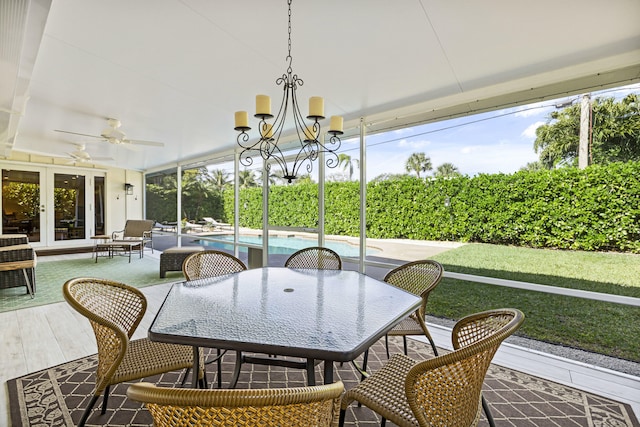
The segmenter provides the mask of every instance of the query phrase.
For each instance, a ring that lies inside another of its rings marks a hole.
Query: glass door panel
[[[2,169],[2,234],[26,234],[30,242],[40,242],[41,238],[41,213],[44,209],[41,199],[40,173],[36,171],[27,171],[7,169]]]
[[[56,241],[65,240],[77,240],[86,238],[86,202],[85,177],[81,175],[54,173],[54,225],[55,223],[54,238]]]
[[[94,177],[94,222],[95,230],[94,235],[104,235],[106,230],[105,223],[105,185],[105,177]]]

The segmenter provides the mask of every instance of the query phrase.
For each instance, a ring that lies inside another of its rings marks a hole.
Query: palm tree
[[[408,158],[406,163],[405,168],[407,172],[415,172],[420,179],[420,172],[426,172],[432,170],[431,158],[427,157],[425,153],[420,152],[418,153],[414,153]]]
[[[348,169],[349,173],[349,180],[351,181],[353,176],[354,170],[354,165],[359,169],[359,159],[352,159],[350,155],[344,154],[338,154],[338,166],[342,165],[342,170],[344,171]]]
[[[210,197],[210,190],[211,176],[205,167],[184,170],[182,174],[181,186],[182,188],[183,215],[188,218],[198,218],[202,215],[200,211],[205,199]]]
[[[461,175],[458,169],[454,164],[450,163],[444,163],[437,167],[435,172],[435,176],[439,177],[448,178],[456,177]]]
[[[221,169],[216,169],[211,171],[212,180],[214,188],[215,188],[219,191],[223,191],[225,187],[229,185],[231,182],[229,178],[229,173],[228,173]]]
[[[254,171],[246,169],[239,172],[239,180],[240,188],[256,187],[259,185],[256,177]]]
[[[284,184],[287,182],[283,179],[284,173],[281,169],[279,169],[275,171],[275,172],[271,170],[270,169],[268,177],[269,181],[269,185]]]

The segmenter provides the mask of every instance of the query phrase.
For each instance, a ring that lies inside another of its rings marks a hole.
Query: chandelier
[[[300,167],[305,163],[307,174],[312,171],[312,162],[316,160],[321,152],[329,155],[325,162],[327,167],[334,168],[339,163],[336,151],[340,148],[341,142],[339,135],[343,135],[343,118],[339,116],[331,116],[328,133],[330,136],[328,142],[320,141],[321,133],[321,126],[319,121],[325,119],[323,97],[314,96],[309,99],[309,112],[306,117],[310,122],[306,123],[300,111],[296,94],[297,88],[303,85],[303,80],[293,73],[291,50],[291,6],[292,0],[288,0],[288,54],[286,58],[288,65],[286,72],[275,81],[278,86],[283,85],[284,92],[281,104],[272,124],[268,121],[274,118],[271,112],[271,98],[266,95],[257,95],[255,118],[259,119],[258,129],[260,138],[254,142],[250,142],[247,111],[239,111],[235,113],[235,130],[240,132],[236,141],[242,149],[240,156],[240,164],[250,167],[253,163],[252,155],[260,155],[265,163],[267,171],[270,171],[272,163],[277,163],[282,171],[282,177],[289,183],[298,176]],[[289,113],[293,122],[297,138],[292,147],[283,147],[285,151],[298,151],[292,156],[293,164],[289,165],[279,143]]]

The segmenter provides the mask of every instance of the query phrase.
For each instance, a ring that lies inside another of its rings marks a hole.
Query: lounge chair
[[[226,228],[230,228],[232,224],[219,222],[211,217],[203,217],[203,219],[206,223],[206,225],[210,228],[219,228],[221,229]]]
[[[186,222],[183,228],[187,233],[192,232],[201,232],[205,231],[203,225],[201,224],[196,223],[192,222]]]
[[[165,232],[175,233],[176,231],[176,225],[169,224],[165,224],[158,222],[156,222],[153,227],[152,231],[156,231]]]

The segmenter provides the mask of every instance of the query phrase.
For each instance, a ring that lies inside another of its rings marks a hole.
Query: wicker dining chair
[[[483,407],[491,426],[493,419],[481,393],[483,381],[492,359],[503,340],[517,330],[524,320],[524,314],[516,309],[497,309],[470,315],[457,322],[452,331],[453,352],[424,361],[418,362],[402,354],[396,354],[381,368],[358,385],[345,393],[341,401],[340,427],[344,424],[346,410],[352,402],[356,401],[378,413],[383,418],[382,426],[387,419],[399,426],[453,426],[464,427],[477,425]]]
[[[426,307],[430,293],[434,290],[441,280],[443,273],[443,268],[441,264],[432,260],[420,260],[401,265],[387,273],[383,280],[388,283],[421,297],[422,301],[418,310],[404,320],[387,333],[385,340],[387,355],[389,358],[388,336],[402,336],[403,340],[404,354],[407,355],[407,336],[424,334],[429,341],[436,357],[438,354],[435,343],[427,327],[425,319],[426,311]]]
[[[432,260],[418,260],[420,261],[409,262],[395,268],[387,273],[383,280],[388,283],[415,295],[419,295],[422,299],[420,307],[408,317],[403,320],[385,335],[385,345],[387,358],[390,358],[388,336],[402,336],[404,353],[408,356],[407,336],[418,335],[423,335],[428,339],[435,356],[439,355],[434,341],[427,327],[425,318],[426,312],[426,307],[430,293],[434,290],[441,280],[443,273],[443,268],[441,264]],[[366,371],[368,360],[368,349],[363,354],[362,368],[355,365],[359,371]]]
[[[340,256],[334,251],[328,248],[322,247],[309,247],[300,250],[292,254],[285,262],[285,267],[295,269],[313,269],[336,270],[342,270],[342,262]]]
[[[220,276],[243,271],[247,269],[246,265],[239,259],[232,255],[222,251],[212,250],[207,250],[196,252],[188,256],[184,261],[182,266],[182,270],[187,280],[194,280]]]
[[[155,427],[170,427],[178,425],[199,426],[288,426],[308,427],[313,426],[336,426],[338,421],[340,397],[344,389],[343,383],[339,381],[333,384],[304,387],[237,390],[160,388],[148,383],[137,383],[130,386],[127,391],[127,397],[145,403],[153,418]]]
[[[185,258],[182,265],[182,270],[187,280],[195,280],[219,276],[243,271],[247,269],[246,265],[239,259],[232,255],[222,251],[212,250],[206,250],[193,253]],[[222,351],[216,348],[217,352],[216,358],[206,360],[205,364],[209,364],[217,362],[217,380],[218,388],[222,388],[222,357],[226,354],[226,350]]]
[[[146,339],[130,340],[146,312],[147,301],[144,295],[137,289],[122,283],[96,278],[76,278],[67,281],[63,286],[63,294],[66,301],[82,315],[88,318],[94,331],[98,349],[98,361],[95,388],[90,402],[84,412],[78,426],[84,426],[97,400],[104,391],[104,395],[101,413],[105,414],[111,385],[181,369],[191,369],[194,364],[192,347],[155,342]],[[202,382],[204,378],[202,371],[197,374]]]

